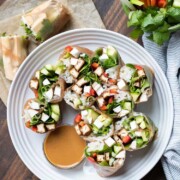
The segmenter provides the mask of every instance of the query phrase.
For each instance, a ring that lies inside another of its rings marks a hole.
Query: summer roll
[[[96,99],[99,109],[110,116],[114,118],[120,118],[128,114],[133,111],[134,105],[131,95],[128,91],[121,91],[118,87],[117,85],[112,85],[112,86],[108,88],[103,92],[101,96],[97,97]]]
[[[75,129],[78,135],[80,135],[83,139],[88,141],[103,140],[113,135],[114,131],[113,119],[105,114],[104,114],[93,107],[89,108],[87,108],[84,110],[79,114],[77,114],[74,120],[75,125]]]
[[[90,72],[90,65],[91,57],[93,54],[94,53],[90,50],[89,49],[77,46],[67,46],[64,50],[64,51],[60,56],[57,64],[57,68],[56,73],[58,73],[62,79],[63,78],[66,82],[66,83],[71,84],[75,82],[80,77],[84,75],[87,75],[88,72]]]
[[[17,35],[13,35],[11,36],[4,36],[0,37],[1,51],[2,60],[5,74],[5,77],[10,80],[13,80],[18,69],[27,56],[27,49],[28,41],[26,37]]]
[[[38,99],[34,98],[36,99],[30,99],[25,103],[24,110],[23,119],[24,117],[25,125],[28,129],[29,128],[35,132],[40,133],[44,133],[48,131],[53,130],[57,127],[60,122],[61,118],[60,108],[59,104],[45,104],[41,103]]]
[[[136,112],[134,112],[132,113],[126,117],[123,117],[120,121],[116,121],[115,124],[115,139],[121,139],[121,140],[124,145],[126,150],[128,151],[132,151],[144,148],[145,147],[153,140],[157,131],[157,129],[154,124],[152,120],[148,117],[142,113]]]
[[[35,38],[35,40],[39,41],[43,41],[56,34],[62,29],[69,20],[70,18],[69,14],[66,8],[60,3],[56,0],[48,0],[36,7],[32,10],[22,15],[22,26],[23,26],[25,30],[27,35],[30,35]]]
[[[85,149],[85,155],[87,159],[91,162],[99,175],[103,177],[106,177],[111,175],[118,171],[124,164],[126,156],[126,152],[122,143],[121,142],[117,142],[112,138],[114,137],[110,137],[102,141],[97,141],[88,143],[86,148]]]
[[[61,102],[64,96],[65,86],[66,85],[64,80],[60,78],[59,79],[59,75],[55,73],[55,68],[53,65],[47,64],[49,65],[45,65],[41,70],[36,71],[34,76],[30,81],[29,86],[32,90],[37,98],[41,101],[44,102],[44,101],[48,102],[53,103]]]
[[[93,57],[91,61],[91,63],[92,71],[96,74],[97,74],[102,83],[109,84],[116,84],[119,74],[120,67],[124,64],[116,48],[115,48],[111,46],[106,46],[108,47],[103,47],[96,49]]]
[[[128,90],[129,89],[131,95],[135,103],[137,104],[139,103],[148,101],[149,97],[152,95],[153,91],[152,89],[153,85],[153,74],[152,70],[148,67],[144,65],[137,65],[131,64],[127,64],[121,68],[120,71],[120,78],[117,85],[118,85],[120,89],[124,90]]]

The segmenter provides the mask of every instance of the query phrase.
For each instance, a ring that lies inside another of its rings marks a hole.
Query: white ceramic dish
[[[125,62],[129,62],[148,65],[154,69],[155,74],[154,89],[154,93],[148,102],[140,105],[138,105],[137,111],[141,111],[151,117],[159,129],[157,140],[146,148],[136,152],[128,153],[125,165],[120,171],[109,179],[139,179],[146,175],[158,161],[162,155],[168,143],[171,133],[173,121],[173,104],[170,89],[167,81],[161,69],[152,57],[138,44],[126,37],[117,33],[105,30],[91,29],[77,29],[57,35],[42,44],[29,55],[19,70],[13,83],[10,90],[8,101],[7,115],[9,132],[13,143],[19,155],[28,168],[37,176],[41,179],[85,179],[103,179],[95,173],[91,173],[90,176],[83,171],[83,163],[73,169],[63,170],[53,167],[46,159],[43,152],[42,146],[45,135],[37,134],[26,128],[21,117],[24,103],[28,98],[33,97],[33,94],[28,87],[28,83],[34,72],[45,64],[50,63],[55,63],[59,55],[67,45],[77,45],[89,48],[93,50],[98,47],[109,45],[113,45],[117,48]],[[72,123],[74,116],[77,112],[67,105],[63,104],[62,112],[63,114],[63,123]]]

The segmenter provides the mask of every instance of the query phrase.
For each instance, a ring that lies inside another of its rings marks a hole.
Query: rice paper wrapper
[[[150,96],[151,97],[153,93],[153,87],[154,75],[154,71],[153,73],[152,69],[145,65],[141,65],[143,68],[147,77],[148,81],[150,84],[150,88],[147,90],[145,90],[148,97],[148,100]],[[142,102],[138,100],[139,101],[134,102],[137,104],[142,103]],[[144,100],[143,102],[145,102]]]
[[[106,139],[114,134],[114,126],[113,121],[111,125],[110,124],[110,129],[108,133],[109,134],[107,134],[103,136],[96,136],[95,134],[91,133],[90,135],[86,136],[81,136],[83,139],[90,142],[95,141],[102,141]],[[109,116],[105,114],[100,111],[101,110],[96,109],[96,107],[95,106],[91,106],[90,109],[94,109],[93,110],[101,115],[107,116],[107,117]]]
[[[30,28],[33,34],[34,35],[39,38],[40,41],[43,41],[52,36],[56,34],[63,28],[65,24],[69,21],[70,17],[68,10],[58,1],[56,0],[49,0],[41,4],[29,12],[22,15],[22,22],[27,25],[28,28]]]
[[[158,130],[154,123],[149,117],[144,114],[140,112],[134,112],[130,114],[129,114],[128,118],[132,116],[137,116],[141,115],[139,116],[144,116],[148,124],[148,128],[150,131],[150,135],[149,139],[146,144],[145,144],[140,148],[135,149],[137,150],[142,149],[148,146],[149,143],[154,140],[155,137]],[[125,147],[126,150],[129,151],[135,151],[134,149],[130,149]],[[116,130],[116,134],[118,133]]]
[[[126,152],[125,154],[125,158],[123,159],[119,159],[118,163],[115,163],[117,164],[113,167],[107,166],[102,166],[95,162],[85,162],[83,169],[83,170],[86,174],[90,172],[88,171],[90,171],[92,175],[94,173],[92,167],[91,169],[92,165],[98,174],[99,175],[102,177],[107,177],[112,175],[122,168],[125,162],[126,156]],[[122,143],[121,142],[121,147],[122,145],[124,152],[125,150],[125,149]]]
[[[67,6],[70,13],[70,20],[66,25],[61,31],[62,32],[68,30],[80,28],[102,28],[104,29],[105,27],[92,0],[62,0],[58,2],[61,2],[66,8]],[[14,1],[5,1],[0,7],[0,11],[2,12],[0,18],[0,34],[4,33],[5,32],[10,35],[12,34],[25,35],[25,34],[24,30],[22,26],[20,26],[21,19],[21,15],[25,13],[22,12],[25,11],[26,12],[35,7],[39,4],[44,2],[44,0],[19,0],[18,3]],[[0,57],[0,82],[1,92],[0,97],[6,106],[7,102],[7,99],[8,93],[11,83],[10,81],[5,78],[4,72],[3,68],[1,54]],[[29,53],[38,46],[38,44],[33,42],[34,41],[30,40],[28,48],[28,53]],[[88,22],[87,24],[87,20],[88,18]],[[23,5],[26,4],[26,6]],[[12,17],[9,16],[14,16]]]

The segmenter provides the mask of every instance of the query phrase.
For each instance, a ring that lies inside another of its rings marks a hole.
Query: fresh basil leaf
[[[130,34],[130,37],[134,39],[138,39],[142,34],[143,36],[143,31],[139,28],[134,29]]]
[[[144,12],[140,10],[135,10],[137,11],[132,12],[131,16],[128,22],[128,27],[132,26],[136,26],[141,25],[141,23],[144,17],[145,13]]]

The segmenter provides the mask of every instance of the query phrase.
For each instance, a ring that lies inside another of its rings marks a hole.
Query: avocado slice
[[[140,6],[144,5],[144,2],[137,0],[130,0],[130,2],[134,5]]]
[[[142,116],[136,116],[135,119],[137,124],[140,124],[144,119],[144,117]]]
[[[123,106],[123,110],[124,109],[131,111],[132,110],[132,106],[131,102],[125,102]]]
[[[104,166],[109,166],[108,162],[106,161],[101,161],[103,162],[99,163],[99,165]]]
[[[138,148],[142,147],[142,146],[144,142],[141,138],[137,138],[136,141],[137,146]]]
[[[120,151],[121,149],[122,151],[122,147],[120,146],[114,146],[114,151],[117,155]]]
[[[59,115],[53,112],[51,114],[52,119],[53,119],[57,122],[59,119]]]
[[[45,64],[45,68],[49,71],[53,71],[54,69],[54,68],[51,64],[47,64],[46,66]]]
[[[88,113],[87,118],[90,117],[91,117],[93,121],[95,121],[99,115],[99,114],[92,109],[87,109]]]
[[[58,104],[52,104],[51,106],[52,112],[53,112],[58,115],[60,115],[60,109]]]
[[[118,59],[118,52],[114,47],[110,46],[108,46],[107,49],[107,53],[108,57],[109,57],[115,61],[116,63]]]
[[[42,68],[40,72],[45,75],[50,75],[49,71],[45,68]]]
[[[150,87],[150,82],[149,84],[148,80],[144,80],[146,81],[143,83],[142,89],[141,87],[141,92],[143,92],[146,88]]]
[[[102,122],[104,126],[105,127],[109,126],[112,122],[113,121],[112,118],[108,117],[103,121]]]
[[[134,102],[136,102],[140,95],[140,93],[139,93],[133,92],[135,93],[130,93],[132,97]]]
[[[74,100],[74,105],[77,109],[78,107],[78,106],[82,104],[81,100],[77,98],[77,99]]]

